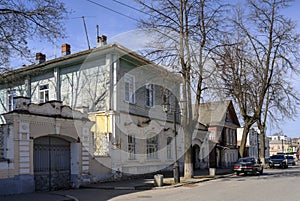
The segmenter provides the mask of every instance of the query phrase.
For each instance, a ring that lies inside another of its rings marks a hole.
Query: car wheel
[[[239,176],[240,172],[236,172],[236,175]]]

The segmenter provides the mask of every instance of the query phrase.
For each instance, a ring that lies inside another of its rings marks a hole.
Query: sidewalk
[[[198,183],[212,180],[232,175],[232,169],[216,169],[216,176],[209,176],[208,169],[204,170],[198,170],[194,172],[194,178],[185,180],[182,176],[180,184],[173,184],[173,179],[171,174],[164,176],[163,185],[162,187],[155,187],[154,184],[153,179],[140,178],[111,182],[101,182],[82,186],[81,189],[94,189],[117,190],[142,190],[159,189],[174,188],[190,184]],[[24,194],[7,196],[0,196],[0,201],[61,201],[76,201],[76,199],[63,193],[63,191],[54,191],[50,192],[37,192],[28,194]]]
[[[154,184],[154,179],[148,179],[144,178],[132,179],[122,181],[114,182],[103,182],[92,184],[85,185],[80,188],[84,188],[102,189],[117,190],[140,190],[159,189],[172,188],[182,186],[186,184],[197,183],[203,182],[219,178],[229,174],[231,175],[233,170],[229,169],[216,169],[216,175],[214,176],[209,176],[209,172],[208,169],[203,169],[201,170],[196,170],[194,173],[194,178],[188,179],[183,178],[182,176],[180,179],[180,183],[178,184],[174,184],[172,174],[168,174],[167,176],[164,175],[163,183],[163,187],[155,187]]]

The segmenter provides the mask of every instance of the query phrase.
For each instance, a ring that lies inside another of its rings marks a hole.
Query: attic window
[[[44,103],[48,101],[49,101],[49,84],[45,84],[47,85],[40,85],[39,88],[39,103]]]

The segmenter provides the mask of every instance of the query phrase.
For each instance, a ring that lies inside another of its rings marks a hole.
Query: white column
[[[82,142],[82,157],[81,155],[82,163],[82,173],[87,173],[89,172],[90,164],[90,159],[91,145],[90,140],[91,138],[90,133],[88,128],[83,126],[82,131],[82,138],[81,136]]]
[[[19,140],[18,138],[19,144],[19,173],[22,174],[30,174],[30,149],[29,130],[29,123],[25,122],[19,122]]]

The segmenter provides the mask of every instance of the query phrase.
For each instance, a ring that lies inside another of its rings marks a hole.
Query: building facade
[[[199,110],[200,115],[198,121],[207,126],[209,134],[209,148],[210,152],[208,158],[209,156],[209,167],[230,167],[233,163],[237,161],[238,157],[237,136],[237,129],[240,125],[234,108],[232,102],[227,100],[225,101],[213,102],[205,103],[201,104]]]
[[[261,140],[260,131],[257,126],[256,128],[254,125],[249,131],[247,138],[246,145],[247,151],[246,156],[250,157],[259,158],[259,153],[261,153]],[[270,154],[270,147],[269,140],[268,136],[265,136],[265,158],[269,158]],[[243,132],[243,128],[238,128],[237,132],[237,136],[238,142],[240,142],[242,138]]]
[[[31,190],[25,190],[21,187],[18,191],[8,193],[18,193],[36,190],[47,190],[64,187],[53,185],[61,183],[60,179],[65,174],[70,175],[67,186],[78,186],[82,183],[116,178],[129,174],[143,174],[171,169],[176,157],[181,158],[184,153],[183,131],[180,127],[180,115],[174,116],[172,111],[179,115],[180,111],[179,97],[180,77],[151,62],[143,57],[117,44],[106,44],[103,36],[102,44],[96,48],[72,54],[70,45],[66,44],[62,45],[62,57],[47,61],[46,56],[40,53],[36,54],[36,63],[13,71],[3,75],[0,81],[0,108],[3,131],[0,138],[1,162],[0,171],[9,171],[1,180],[13,184],[14,178],[20,178],[20,183],[27,183],[27,178],[31,178]],[[7,137],[20,135],[20,130],[13,129],[14,133],[10,135],[7,128],[12,124],[19,128],[15,122],[23,122],[27,122],[29,130],[24,138],[29,148],[17,148],[20,139]],[[197,160],[204,155],[201,151],[209,152],[201,143],[206,136],[205,127],[199,127],[195,133],[193,143],[200,147],[195,152]],[[61,174],[50,176],[54,167],[49,161],[53,160],[54,154],[65,155],[65,151],[72,160],[60,159],[68,162],[65,164],[57,163],[63,166]],[[84,126],[85,136],[82,136],[83,128],[78,130],[68,129],[67,125],[72,124],[77,129],[77,118],[78,114],[87,115],[88,119],[82,119],[82,124],[87,121],[90,127]],[[11,115],[21,113],[27,110],[36,123],[31,124],[27,117],[7,118]],[[161,106],[167,102],[170,106],[170,111],[166,113]],[[26,155],[26,164],[19,160],[20,154]],[[45,169],[47,173],[39,177],[39,170]],[[70,114],[64,115],[63,108],[68,108]],[[11,169],[12,160],[19,169]],[[54,130],[44,129],[43,125],[48,125]],[[25,110],[20,110],[20,104],[26,106]],[[175,132],[176,128],[178,133],[175,145]],[[73,162],[80,165],[77,167],[72,167]],[[26,149],[29,153],[23,153],[21,149]],[[41,184],[45,179],[49,185]],[[22,104],[17,101],[26,99]],[[84,152],[82,147],[89,147]],[[24,167],[21,172],[19,164]]]
[[[286,154],[296,151],[291,148],[292,143],[291,138],[287,137],[288,136],[281,134],[283,133],[277,133],[269,137],[270,151],[270,156],[282,153]]]

